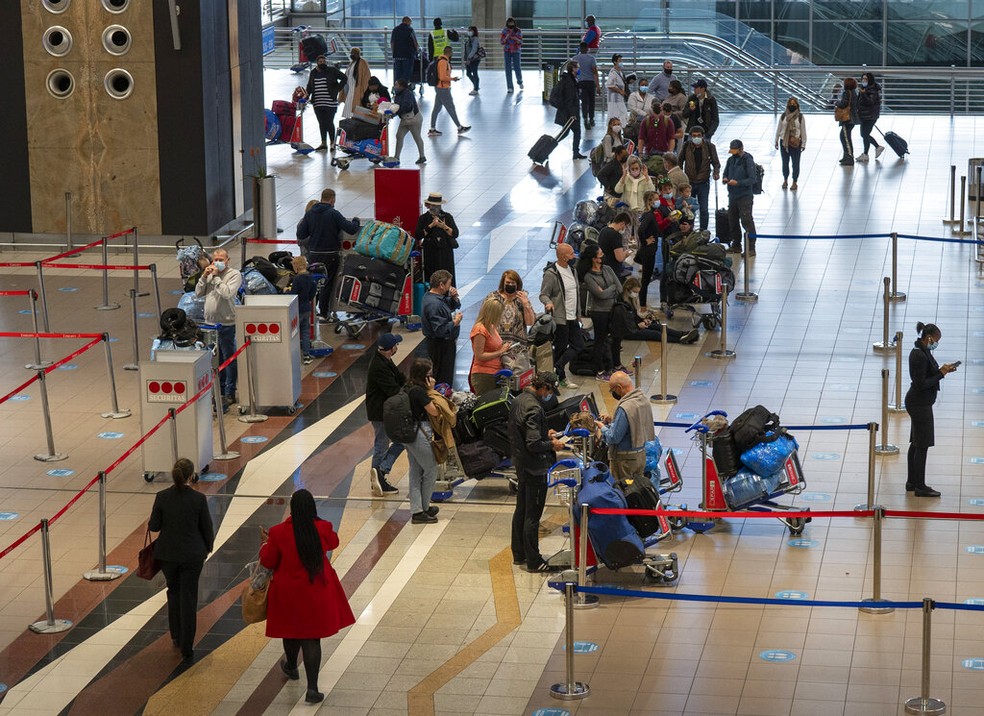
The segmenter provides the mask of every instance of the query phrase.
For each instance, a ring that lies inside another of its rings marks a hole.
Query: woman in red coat
[[[356,622],[342,587],[325,554],[340,544],[330,522],[319,519],[313,495],[304,488],[292,494],[290,505],[291,516],[284,522],[262,533],[263,541],[260,551],[260,563],[273,572],[268,595],[266,636],[283,639],[285,657],[279,666],[290,680],[298,680],[298,655],[302,652],[307,681],[306,702],[317,703],[325,699],[317,684],[321,661],[321,640]]]

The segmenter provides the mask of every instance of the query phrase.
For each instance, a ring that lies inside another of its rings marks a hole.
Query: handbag
[[[851,116],[850,107],[849,105],[846,107],[841,107],[837,106],[834,111],[835,121],[840,122],[851,122]]]
[[[475,56],[478,59],[483,59],[487,57],[487,52],[484,47],[480,45],[476,51]]]
[[[448,447],[443,439],[440,435],[435,434],[428,438],[428,441],[437,464],[444,464],[447,462],[449,455]]]
[[[144,547],[138,552],[138,566],[136,572],[137,577],[147,580],[151,580],[157,575],[161,568],[160,564],[154,555],[154,549],[157,539],[151,540],[150,535],[150,530],[148,527],[145,537],[145,542]]]
[[[248,624],[258,623],[267,620],[267,602],[269,585],[272,571],[262,566],[259,562],[251,563],[251,579],[246,582],[241,599],[243,620]]]
[[[787,144],[789,148],[800,148],[802,144],[801,136],[797,135],[792,135],[788,137]]]

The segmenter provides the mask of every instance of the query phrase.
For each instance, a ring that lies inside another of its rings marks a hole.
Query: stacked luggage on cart
[[[701,250],[696,250],[692,253],[684,253],[668,261],[664,266],[667,276],[667,292],[666,301],[670,307],[668,318],[672,317],[673,309],[685,306],[689,307],[694,315],[693,325],[703,324],[706,329],[713,330],[721,325],[721,302],[725,288],[731,294],[735,284],[735,277],[726,256],[719,256],[726,251],[720,244],[708,244]],[[711,312],[704,314],[699,313],[696,307],[700,305],[708,305]]]

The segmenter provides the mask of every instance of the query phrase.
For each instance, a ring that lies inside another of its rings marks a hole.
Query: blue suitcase
[[[632,565],[641,563],[645,555],[645,548],[636,530],[624,515],[591,515],[588,521],[588,532],[594,552],[607,568],[614,570]],[[582,471],[582,482],[578,495],[578,507],[586,504],[594,508],[619,508],[624,509],[628,507],[625,497],[615,486],[607,467],[602,463],[592,463]],[[579,509],[575,516],[581,515]]]

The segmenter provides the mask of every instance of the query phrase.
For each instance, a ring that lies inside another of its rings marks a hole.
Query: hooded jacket
[[[296,237],[300,243],[306,242],[306,250],[311,253],[336,252],[341,249],[341,232],[353,234],[358,232],[360,225],[358,220],[349,221],[329,203],[319,202],[306,213],[297,226]]]
[[[564,283],[559,272],[562,270],[569,271],[576,285],[578,285],[577,274],[573,266],[569,264],[566,269],[559,268],[555,262],[549,262],[544,269],[539,296],[540,301],[545,305],[551,302],[554,306],[553,317],[556,325],[567,325],[566,313],[564,309],[566,297]],[[576,294],[576,305],[575,316],[581,315],[580,290]]]

